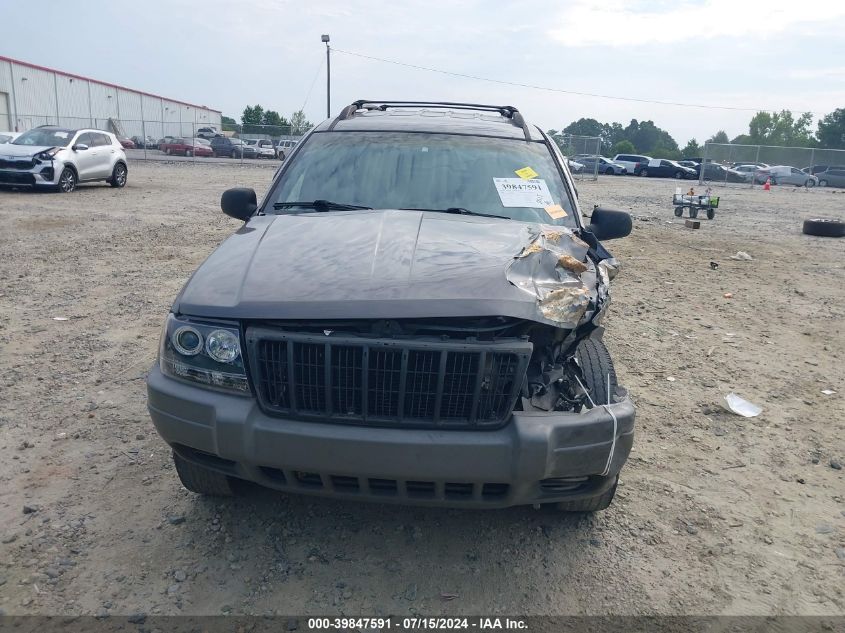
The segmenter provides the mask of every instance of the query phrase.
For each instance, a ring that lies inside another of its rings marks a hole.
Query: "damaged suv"
[[[585,226],[566,162],[554,142],[512,107],[446,103],[357,101],[308,133],[281,168],[260,205],[253,189],[228,189],[221,198],[222,211],[246,223],[202,264],[178,295],[162,331],[159,359],[148,376],[148,407],[157,431],[172,448],[177,473],[185,487],[200,494],[231,495],[238,479],[281,490],[354,499],[479,508],[551,504],[569,512],[606,509],[632,446],[635,408],[619,384],[601,333],[617,263],[599,241],[628,235],[632,225],[628,213],[597,208]]]

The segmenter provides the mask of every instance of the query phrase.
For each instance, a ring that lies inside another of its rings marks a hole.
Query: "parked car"
[[[271,140],[265,139],[251,139],[246,141],[247,144],[255,149],[256,153],[256,158],[270,158],[272,159],[276,157],[276,150]]]
[[[845,170],[845,166],[841,165],[815,165],[803,168],[801,171],[813,175],[817,175],[821,172],[827,171],[832,169],[835,170]]]
[[[708,161],[704,165],[704,180],[709,181],[739,183],[749,182],[751,177],[750,175],[728,168],[721,164]]]
[[[807,174],[799,169],[791,166],[780,165],[778,166],[772,166],[760,172],[765,174],[772,179],[772,184],[781,185],[790,184],[796,186],[814,187],[818,184],[819,180],[816,176]]]
[[[206,127],[202,127],[197,129],[195,136],[198,138],[205,138],[210,140],[215,137],[220,135],[219,130],[214,126],[208,126]]]
[[[845,167],[832,167],[815,175],[818,179],[818,185],[822,187],[845,187]]]
[[[136,145],[135,144],[131,139],[127,138],[118,138],[119,142],[125,150],[126,149],[135,149]]]
[[[730,167],[731,168],[735,169],[739,166],[751,166],[760,169],[768,168],[770,166],[766,163],[751,161],[738,161],[732,163]]]
[[[11,142],[21,134],[21,133],[4,131],[0,131],[0,144],[9,143]]]
[[[41,126],[20,134],[12,143],[4,144],[0,156],[0,185],[28,186],[38,189],[49,188],[69,194],[82,182],[106,181],[113,187],[121,188],[126,185],[128,173],[127,161],[124,149],[113,133],[92,129],[77,130],[53,126]]]
[[[583,164],[584,168],[587,173],[594,173],[610,175],[623,175],[627,174],[627,168],[620,163],[617,163],[603,156],[596,157],[594,156],[581,156],[576,159]]]
[[[644,165],[640,165],[638,175],[644,177],[662,177],[680,179],[694,179],[698,177],[698,173],[695,169],[683,166],[676,161],[664,159],[653,159]]]
[[[276,157],[281,160],[285,159],[295,147],[298,141],[294,140],[287,139],[283,139],[278,142],[276,146]]]
[[[628,174],[639,175],[641,168],[649,163],[652,159],[651,157],[643,155],[625,154],[618,154],[613,158],[613,162],[623,165],[627,170]]]
[[[567,164],[572,174],[573,173],[582,173],[584,170],[584,164],[575,160],[568,158],[567,160]]]
[[[685,167],[687,167],[696,171],[696,174],[698,174],[700,167],[700,163],[696,162],[692,160],[679,160],[677,163]]]
[[[277,174],[260,204],[254,189],[229,189],[220,198],[223,212],[245,223],[190,276],[164,323],[158,360],[147,376],[148,411],[159,434],[172,447],[176,473],[187,490],[206,495],[232,495],[234,479],[246,479],[280,490],[350,499],[486,508],[545,503],[562,510],[588,512],[608,507],[633,441],[635,407],[617,379],[609,353],[599,336],[617,263],[600,242],[630,234],[632,221],[627,212],[595,208],[587,225],[557,146],[512,107],[465,105],[487,114],[483,119],[451,114],[454,104],[420,104],[426,110],[443,109],[443,118],[404,108],[401,117],[380,117],[392,104],[356,102],[310,131]],[[539,175],[534,179],[516,178],[514,171],[528,165]]]
[[[218,136],[211,139],[211,148],[215,157],[248,158],[256,158],[256,153],[255,148],[245,144],[241,139]]]
[[[210,146],[202,143],[200,139],[196,138],[181,138],[172,143],[166,144],[165,149],[165,153],[169,155],[176,155],[206,157],[212,156],[213,152]]]
[[[144,137],[142,136],[133,136],[131,139],[135,146],[135,148],[142,149],[157,149],[158,145],[156,140],[149,136]]]

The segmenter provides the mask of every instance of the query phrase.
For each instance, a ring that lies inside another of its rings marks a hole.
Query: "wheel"
[[[823,179],[819,181],[819,186],[822,187],[827,187],[828,185],[828,181]]]
[[[171,154],[171,150],[168,146],[168,148],[166,148],[164,153],[167,155],[169,155]]]
[[[191,157],[193,154],[194,153],[190,150],[186,150],[185,155],[187,157]]]
[[[841,237],[845,236],[845,222],[838,220],[823,218],[816,218],[812,219],[808,219],[804,221],[802,230],[804,234],[816,236],[831,237]]]
[[[596,405],[610,404],[617,385],[617,379],[614,366],[609,352],[602,341],[594,339],[586,339],[580,343],[576,351],[575,357],[582,371],[585,386],[589,392],[591,401]],[[610,391],[607,390],[609,381]]]
[[[690,207],[689,216],[689,217],[693,219],[697,218],[698,212],[698,208]]]
[[[674,172],[673,177],[676,179],[680,179],[683,177],[683,173],[679,171],[675,171],[677,172]]]
[[[608,167],[605,172],[606,175],[614,175],[614,171],[612,167]]]
[[[222,474],[187,461],[174,452],[173,457],[175,467],[181,483],[191,492],[211,496],[234,496],[234,490],[229,477]]]
[[[607,491],[598,496],[589,498],[561,502],[555,503],[555,507],[558,511],[567,512],[592,512],[604,510],[608,508],[614,498],[619,479],[617,474],[612,485]]]
[[[285,160],[285,156],[284,152],[280,151],[278,155],[279,160],[283,161]]]
[[[675,217],[682,217],[684,208],[683,206],[679,206],[675,207],[674,212]]]
[[[77,177],[75,172],[70,167],[65,167],[61,173],[57,187],[60,192],[65,193],[70,193],[75,190],[77,183]]]
[[[707,218],[710,220],[714,219],[715,213],[715,209],[711,208],[708,208],[706,212]]]
[[[110,180],[108,181],[111,186],[115,188],[120,188],[124,187],[127,181],[127,167],[122,163],[117,163],[114,168]]]
[[[639,172],[639,176],[643,177],[647,177],[648,175],[648,171],[647,169],[643,169]]]
[[[815,181],[811,179],[807,179],[804,184],[805,187],[810,188],[814,187],[816,183],[815,182]]]

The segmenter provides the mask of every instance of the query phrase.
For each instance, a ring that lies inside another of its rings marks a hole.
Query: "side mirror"
[[[632,230],[632,222],[630,214],[624,211],[600,208],[596,207],[593,211],[590,224],[587,228],[600,241],[614,239],[628,236]]]
[[[76,144],[71,148],[75,151],[84,151],[89,149],[88,145],[80,143],[81,144]]]
[[[221,201],[221,208],[225,214],[245,222],[254,214],[257,209],[257,197],[255,191],[250,188],[232,188],[227,190],[222,194]]]

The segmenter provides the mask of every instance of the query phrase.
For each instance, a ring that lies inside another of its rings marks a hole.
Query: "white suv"
[[[53,126],[42,126],[23,133],[13,141],[0,147],[0,185],[29,186],[36,188],[50,188],[69,194],[82,182],[105,181],[117,188],[124,187],[127,181],[128,167],[124,149],[113,133],[92,129],[74,130]]]
[[[293,150],[296,145],[298,141],[293,140],[281,139],[276,146],[276,157],[281,160],[284,160],[287,155]]]

